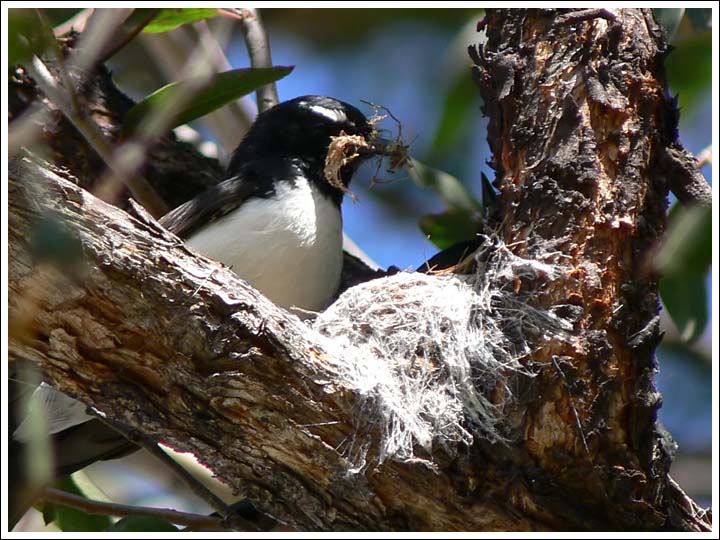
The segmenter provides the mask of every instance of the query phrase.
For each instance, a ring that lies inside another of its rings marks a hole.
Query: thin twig
[[[80,109],[74,84],[70,76],[69,71],[66,66],[65,61],[61,47],[57,39],[55,39],[52,27],[43,10],[41,9],[36,9],[36,13],[40,22],[44,34],[48,42],[50,42],[52,50],[58,65],[58,70],[62,79],[62,84],[67,94],[73,114],[80,115]]]
[[[41,10],[37,10],[42,29],[52,44],[63,86],[59,86],[54,77],[38,57],[33,58],[29,69],[35,80],[47,98],[51,100],[81,134],[111,170],[111,177],[115,183],[128,186],[133,196],[157,218],[168,212],[168,207],[147,181],[135,171],[127,170],[120,160],[114,160],[112,146],[94,122],[89,121],[79,104],[75,84],[72,79],[61,49],[54,35],[52,28]],[[112,29],[118,27],[117,19],[109,19],[107,14],[101,12],[96,20],[95,28],[87,39],[98,42],[98,27],[111,25]],[[84,66],[90,59],[87,55],[78,53],[80,66],[75,66],[76,71],[82,76]],[[95,54],[91,59],[93,63],[99,59]]]
[[[129,441],[137,446],[146,450],[180,477],[188,486],[193,493],[203,500],[223,517],[227,517],[229,511],[228,506],[221,499],[211,492],[194,477],[160,448],[156,442],[144,434],[136,430],[127,427],[107,418],[99,418],[105,423]]]
[[[196,41],[191,39],[187,31],[179,31],[154,34],[141,34],[140,38],[144,48],[152,57],[162,73],[165,80],[170,81],[180,80],[186,67],[187,58],[191,56],[198,49]],[[214,111],[198,119],[201,124],[219,140],[218,149],[222,157],[229,155],[252,123],[250,113],[230,117],[224,109],[220,111]],[[211,63],[215,66],[217,71],[225,71],[227,68],[221,68],[213,53]],[[209,54],[211,47],[205,47]],[[192,26],[197,27],[202,20]]]
[[[249,8],[240,10],[232,9],[224,9],[222,13],[229,13],[235,15],[237,19],[241,21],[241,27],[248,51],[252,68],[267,68],[272,67],[272,63],[269,40],[259,16],[257,10]],[[274,82],[258,88],[256,92],[258,111],[262,112],[274,106],[279,102],[276,84]]]
[[[208,116],[222,121],[220,128],[214,131],[215,135],[221,138],[227,151],[231,151],[237,144],[242,137],[249,129],[253,121],[252,116],[238,99],[226,105],[226,112],[216,112]],[[216,33],[212,32],[207,21],[201,20],[193,25],[199,41],[208,51],[210,57],[217,71],[225,71],[233,69],[223,50],[226,44],[220,43],[216,37]]]
[[[73,66],[74,73],[80,75],[89,71],[97,60],[99,54],[112,37],[115,28],[127,17],[125,9],[100,10],[90,9],[82,12],[67,23],[74,24],[80,21],[78,29],[83,30],[73,54],[66,61],[67,65]],[[50,112],[49,108],[40,108],[38,100],[31,106],[32,114],[29,109],[25,112],[9,126],[10,155],[15,154],[21,147],[28,146],[40,138],[42,127]],[[94,20],[93,24],[88,24],[90,19]],[[61,32],[60,28],[53,32]]]
[[[177,511],[170,509],[163,509],[104,502],[90,499],[54,488],[45,488],[40,496],[42,500],[79,509],[90,514],[110,515],[119,517],[132,516],[144,516],[158,518],[170,523],[202,529],[209,528],[225,528],[223,518],[216,516],[208,516]]]
[[[708,146],[699,153],[697,157],[698,165],[697,163],[698,169],[706,165],[712,164],[712,145]]]
[[[618,17],[608,9],[604,8],[592,8],[590,9],[583,9],[577,10],[561,15],[556,18],[555,23],[559,25],[563,25],[574,24],[580,22],[602,18],[610,22],[614,22]]]
[[[129,172],[128,176],[135,176],[144,164],[149,147],[159,137],[165,134],[173,125],[177,114],[185,108],[210,80],[214,72],[206,50],[202,47],[196,49],[186,60],[180,78],[186,82],[174,92],[172,98],[164,102],[154,109],[143,121],[133,137],[120,147],[116,153],[118,163],[124,164],[124,170]],[[118,193],[118,183],[113,180],[112,175],[100,180],[95,194],[100,198],[106,200],[114,200]],[[229,33],[229,27],[221,33]],[[151,212],[155,218],[160,216]],[[219,38],[220,42],[225,38]]]
[[[98,127],[73,106],[68,92],[59,87],[56,80],[42,61],[35,56],[28,68],[38,86],[49,100],[53,102],[80,133],[111,170],[109,177],[114,185],[127,185],[134,197],[156,218],[167,213],[168,207],[146,180],[136,173],[139,168],[135,169],[125,166],[125,162],[120,159],[114,159],[112,147]]]
[[[47,110],[40,102],[36,100],[31,105],[9,124],[8,129],[8,157],[14,156],[21,148],[30,146],[37,140],[41,131],[41,126],[47,114]]]
[[[696,204],[706,207],[712,207],[712,189],[699,169],[698,163],[687,150],[677,144],[666,148],[660,159],[659,165],[662,169],[668,181],[669,187],[672,192],[682,204]]]
[[[244,21],[248,17],[250,16],[250,11],[246,9],[224,8],[219,8],[217,11],[218,15],[219,15],[240,21]]]
[[[84,32],[80,35],[74,53],[67,63],[73,69],[73,73],[82,74],[90,73],[99,60],[101,55],[122,25],[132,13],[133,8],[114,8],[112,9],[95,9],[92,15],[87,22]]]
[[[99,58],[99,62],[103,62],[110,58],[132,41],[150,22],[159,11],[159,7],[154,9],[148,9],[144,15],[133,22],[131,26],[127,28],[127,24],[133,16],[132,14],[125,23],[121,27],[120,35],[116,35],[114,42],[110,41],[103,51]]]
[[[239,515],[235,514],[229,506],[165,452],[160,447],[154,440],[139,431],[131,429],[107,418],[102,418],[105,422],[131,442],[143,448],[160,461],[178,476],[194,494],[213,508],[226,522],[231,529],[236,530],[258,531],[260,527]]]
[[[156,444],[144,444],[144,448],[176,474],[189,488],[194,494],[206,502],[217,512],[224,518],[229,517],[231,512],[228,505],[223,502],[218,496],[213,493],[191,474],[167,454]]]

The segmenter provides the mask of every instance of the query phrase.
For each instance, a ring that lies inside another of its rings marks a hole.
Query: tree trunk
[[[677,124],[676,104],[668,99],[663,60],[668,48],[650,10],[591,10],[560,15],[554,10],[487,10],[487,44],[474,54],[477,63],[476,74],[490,120],[488,129],[500,198],[501,236],[519,254],[537,259],[555,254],[570,271],[554,283],[518,281],[517,289],[528,289],[539,306],[566,305],[575,320],[575,337],[569,344],[551,340],[539,343],[530,361],[545,364],[535,380],[537,398],[521,404],[523,411],[518,427],[527,437],[523,450],[513,454],[513,462],[539,468],[533,476],[534,489],[542,493],[543,507],[573,528],[691,528],[694,518],[676,514],[677,486],[669,479],[672,439],[655,423],[661,399],[652,382],[656,370],[655,348],[660,339],[657,276],[652,273],[651,256],[666,227],[667,188],[660,162],[667,148],[675,143]]]
[[[517,256],[567,270],[559,276],[517,274],[512,281],[518,299],[573,323],[569,339],[530,334],[532,352],[522,357],[523,371],[506,377],[518,390],[502,411],[508,439],[494,442],[476,432],[472,444],[432,445],[430,458],[376,460],[361,468],[339,449],[353,436],[376,457],[379,434],[371,429],[358,434],[358,425],[374,425],[364,390],[338,377],[348,360],[327,337],[270,303],[227,269],[194,253],[137,207],[129,213],[98,200],[76,184],[92,185],[93,172],[64,161],[71,175],[26,154],[11,166],[9,197],[10,360],[38,364],[53,384],[119,423],[181,451],[191,451],[221,479],[264,510],[302,530],[563,530],[568,529],[709,530],[709,519],[668,476],[671,442],[655,422],[660,400],[652,382],[659,331],[656,277],[649,269],[650,252],[664,231],[667,188],[655,173],[660,153],[674,141],[676,115],[666,96],[662,63],[665,47],[660,30],[645,10],[615,10],[598,18],[564,19],[551,10],[488,10],[486,46],[473,54],[490,124],[489,135],[501,197],[495,217],[497,235]],[[52,222],[60,240],[79,239],[78,256],[45,261],[36,258],[37,224]],[[489,400],[503,400],[500,386],[488,390]],[[397,281],[386,281],[386,294],[393,295]],[[63,132],[56,128],[49,138],[62,140]]]

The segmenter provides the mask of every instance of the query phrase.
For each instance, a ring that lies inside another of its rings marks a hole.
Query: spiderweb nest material
[[[530,351],[529,339],[542,335],[566,340],[573,325],[550,311],[534,308],[527,299],[515,292],[514,284],[519,277],[554,279],[562,269],[556,262],[522,259],[497,240],[489,241],[476,253],[477,271],[469,275],[402,273],[365,283],[350,289],[314,321],[313,327],[329,339],[326,345],[341,361],[334,367],[338,383],[360,396],[354,436],[347,439],[339,450],[350,460],[355,472],[391,459],[406,462],[421,462],[434,468],[433,450],[440,446],[447,454],[454,455],[460,444],[469,445],[478,437],[494,442],[505,441],[511,437],[503,421],[503,412],[513,398],[509,383],[512,376],[521,373],[530,376],[521,361]]]

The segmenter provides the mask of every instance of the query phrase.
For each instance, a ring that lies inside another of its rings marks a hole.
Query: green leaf
[[[28,60],[34,55],[39,55],[45,50],[50,43],[49,37],[44,31],[35,9],[21,9],[8,9],[8,66],[11,68],[18,63],[22,63]]]
[[[684,277],[690,275],[705,276],[710,266],[712,259],[712,212],[710,207],[686,207],[675,203],[669,214],[669,226],[665,240],[655,256],[654,263],[655,269],[665,277]]]
[[[46,524],[52,522],[60,529],[65,532],[97,532],[106,530],[111,524],[111,520],[109,516],[99,515],[92,515],[78,509],[58,504],[45,502],[42,505],[42,512]],[[81,496],[85,496],[70,477],[66,477],[60,480],[56,486],[58,489]]]
[[[469,214],[482,214],[482,208],[480,204],[457,178],[443,171],[428,166],[411,157],[407,170],[410,177],[421,187],[433,189],[441,198],[445,203],[450,211],[463,212]]]
[[[179,8],[174,9],[162,9],[142,31],[146,33],[160,33],[169,31],[183,25],[201,20],[215,17],[217,14],[217,9]]]
[[[161,88],[145,98],[130,109],[125,118],[124,131],[126,135],[134,131],[146,116],[158,107],[171,112],[175,117],[172,127],[184,124],[201,117],[253,91],[262,86],[278,80],[286,76],[292,71],[293,67],[276,66],[269,68],[249,68],[237,69],[215,74],[209,78],[203,89],[196,93],[191,101],[184,109],[174,110],[173,104],[177,99],[178,94],[187,91],[187,85],[195,86],[196,82],[189,80],[172,83]]]
[[[706,300],[707,296],[705,278],[712,260],[712,213],[710,208],[696,207],[686,207],[676,203],[669,212],[669,226],[665,241],[659,249],[654,258],[654,268],[662,274],[659,287],[662,300],[684,341],[692,341],[701,335],[704,330],[708,320]]]
[[[662,277],[659,287],[661,298],[682,339],[687,342],[691,342],[698,338],[703,333],[708,321],[707,302],[707,294],[704,276],[693,274],[682,276]]]
[[[671,52],[666,60],[666,67],[669,85],[672,91],[678,94],[680,107],[686,109],[691,108],[702,94],[710,91],[712,74],[712,32],[708,31],[696,34],[675,44],[675,49]]]
[[[472,116],[474,111],[478,111],[480,103],[477,90],[472,81],[469,70],[465,69],[459,73],[446,95],[437,129],[430,150],[434,157],[444,154],[449,148],[453,147],[463,134],[468,131],[472,124],[469,120]],[[479,118],[479,114],[475,115]]]
[[[147,516],[129,516],[121,519],[107,529],[107,532],[177,532],[179,529],[175,526],[165,521],[158,518]]]
[[[430,241],[440,249],[446,249],[459,242],[475,239],[478,226],[478,222],[473,219],[473,214],[460,211],[449,211],[442,214],[434,214],[423,216],[419,223],[421,229],[428,237]]]

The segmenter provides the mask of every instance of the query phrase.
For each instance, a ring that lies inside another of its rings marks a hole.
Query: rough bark
[[[516,530],[577,529],[708,530],[709,518],[669,479],[669,443],[655,423],[659,397],[652,385],[658,309],[656,279],[647,268],[649,252],[664,230],[666,188],[654,173],[662,152],[674,140],[675,118],[662,83],[663,38],[649,14],[641,10],[616,10],[616,20],[590,18],[560,25],[549,10],[489,10],[488,41],[475,57],[490,127],[489,135],[501,197],[496,219],[504,241],[528,257],[552,244],[575,268],[562,282],[517,282],[518,289],[536,289],[538,306],[563,304],[576,320],[572,345],[541,341],[526,363],[537,375],[524,385],[506,419],[518,437],[508,446],[478,442],[451,460],[437,451],[437,473],[420,464],[388,462],[359,474],[348,474],[349,463],[335,450],[354,429],[358,394],[333,382],[331,366],[344,360],[328,353],[321,339],[296,318],[275,307],[225,268],[192,253],[137,208],[129,214],[89,195],[65,172],[27,159],[12,166],[9,195],[10,359],[37,363],[56,386],[106,414],[111,419],[177,449],[195,453],[220,478],[263,509],[303,530]],[[49,219],[82,243],[82,257],[57,263],[36,260],[33,243],[38,224]],[[81,185],[96,173],[63,161]]]
[[[522,403],[517,428],[527,435],[522,451],[514,452],[511,461],[539,468],[530,491],[541,494],[543,512],[552,511],[573,528],[692,528],[698,525],[675,512],[676,485],[668,478],[673,442],[655,422],[661,399],[652,382],[657,369],[654,350],[660,339],[657,276],[651,272],[650,257],[664,231],[667,190],[664,157],[669,147],[676,144],[677,116],[675,103],[667,97],[663,63],[668,47],[649,10],[607,10],[577,18],[548,10],[487,10],[487,44],[471,54],[477,62],[476,75],[484,100],[497,185],[501,193],[498,214],[502,239],[524,256],[557,250],[572,269],[565,278],[549,284],[519,282],[516,287],[534,289],[539,306],[565,305],[574,316],[576,337],[569,345],[550,340],[541,344],[529,361],[540,368],[532,395]]]

